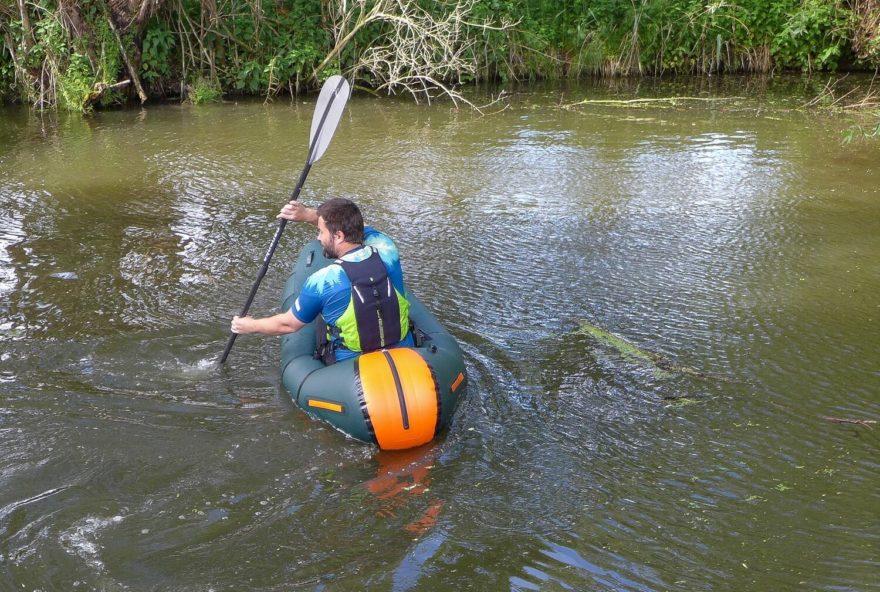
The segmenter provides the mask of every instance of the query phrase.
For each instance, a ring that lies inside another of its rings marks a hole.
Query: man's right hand
[[[233,317],[231,324],[231,332],[237,334],[246,334],[254,332],[253,324],[255,319],[249,316],[242,317],[236,316]]]
[[[277,217],[292,221],[306,222],[317,226],[318,219],[317,210],[304,206],[301,202],[292,200],[282,208]]]

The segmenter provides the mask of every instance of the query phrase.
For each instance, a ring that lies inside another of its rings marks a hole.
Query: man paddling
[[[327,258],[335,258],[336,262],[317,271],[307,279],[292,308],[273,316],[260,318],[234,316],[230,328],[236,334],[258,333],[268,335],[281,335],[295,332],[318,318],[318,353],[327,364],[357,356],[361,353],[390,347],[415,345],[409,329],[409,309],[397,247],[388,236],[364,224],[360,210],[351,200],[333,197],[314,210],[294,200],[283,207],[277,218],[317,225],[319,241]]]

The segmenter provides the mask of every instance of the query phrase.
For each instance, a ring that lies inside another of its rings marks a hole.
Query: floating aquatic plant
[[[690,367],[676,364],[660,354],[646,350],[621,337],[586,320],[581,320],[575,333],[589,336],[603,346],[615,350],[625,358],[636,361],[650,364],[658,375],[681,374],[693,376],[702,379],[727,380],[723,377],[710,375]]]

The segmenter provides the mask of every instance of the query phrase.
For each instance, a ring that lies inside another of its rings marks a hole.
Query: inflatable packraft
[[[407,449],[427,443],[449,424],[456,407],[466,390],[467,378],[461,350],[453,337],[445,330],[412,293],[408,291],[409,315],[416,328],[417,346],[388,348],[363,354],[328,366],[314,356],[316,347],[315,322],[281,338],[281,366],[282,382],[295,403],[313,417],[327,422],[353,438],[378,445],[381,449]],[[281,311],[290,309],[308,276],[335,261],[324,257],[320,241],[314,240],[304,246],[283,291]]]

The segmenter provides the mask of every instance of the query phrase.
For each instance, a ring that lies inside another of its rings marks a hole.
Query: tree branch
[[[142,104],[147,101],[147,97],[142,87],[136,68],[134,68],[125,49],[123,42],[115,25],[113,22],[112,16],[108,10],[106,17],[111,30],[112,31],[119,46],[120,52],[128,70],[138,95]]]
[[[869,429],[873,429],[872,426],[878,422],[874,420],[853,419],[849,418],[839,418],[828,416],[822,416],[823,419],[834,423],[843,424],[849,424],[862,425],[868,427]]]

